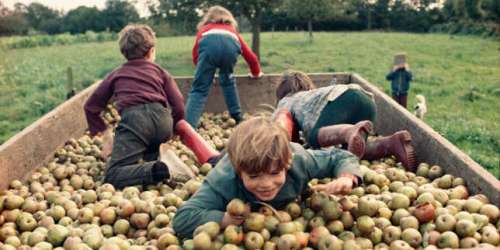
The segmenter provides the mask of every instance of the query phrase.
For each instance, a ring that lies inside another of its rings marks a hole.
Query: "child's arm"
[[[195,42],[195,43],[192,50],[192,57],[193,63],[196,67],[197,64],[198,58],[198,56],[199,40],[201,39],[202,33],[200,32],[198,32]]]
[[[413,77],[412,78],[412,74],[409,70],[405,72],[407,72],[407,79],[408,83],[410,81],[412,81]]]
[[[180,91],[177,84],[173,78],[166,71],[162,71],[164,72],[165,91],[167,95],[167,98],[168,102],[172,109],[172,115],[174,119],[174,126],[177,121],[184,119],[184,99],[181,92]]]
[[[224,217],[226,207],[227,203],[222,196],[215,192],[205,181],[197,192],[187,201],[183,204],[177,212],[173,220],[173,227],[176,233],[186,238],[191,238],[193,232],[197,227],[210,221],[214,221],[218,223],[221,223]]]
[[[111,74],[102,81],[93,93],[86,102],[84,106],[84,109],[88,125],[88,128],[92,136],[104,131],[108,128],[100,115],[105,108],[107,104],[113,93],[111,81],[113,73]]]
[[[353,187],[357,185],[357,179],[356,181],[352,175],[350,176],[342,176],[326,184],[319,184],[312,187],[310,188],[316,191],[321,191],[325,192],[329,194],[339,194],[346,195],[351,193]]]
[[[306,165],[308,174],[310,179],[317,178],[336,177],[337,179],[325,185],[317,185],[315,189],[319,191],[325,191],[331,194],[343,194],[350,193],[353,187],[357,185],[362,179],[362,174],[359,165],[358,158],[349,152],[347,151],[335,148],[332,148],[327,150],[310,150],[306,151],[312,159],[308,160],[314,162]]]
[[[323,150],[304,150],[303,152],[297,151],[296,152],[297,161],[294,161],[294,165],[296,163],[305,166],[306,173],[309,179],[317,178],[336,177],[355,177],[360,180],[363,178],[357,157],[351,153],[345,150],[334,148]]]
[[[240,42],[242,51],[242,55],[249,66],[253,77],[260,77],[262,74],[260,67],[260,64],[257,57],[244,41],[241,36],[238,33],[237,35]]]
[[[390,73],[386,75],[386,80],[393,80],[394,78],[395,72],[397,71],[391,71]]]

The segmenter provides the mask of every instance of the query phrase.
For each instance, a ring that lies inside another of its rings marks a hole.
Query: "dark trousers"
[[[355,124],[358,122],[365,120],[375,121],[376,111],[376,106],[372,98],[360,90],[350,89],[333,101],[329,102],[321,112],[317,122],[311,132],[308,141],[309,145],[313,148],[321,148],[317,140],[319,129],[326,126],[341,124]]]
[[[395,101],[405,108],[407,108],[407,95],[397,95],[393,94],[392,96]]]
[[[113,184],[117,188],[136,185],[147,185],[156,183],[153,169],[158,158],[159,154],[159,145],[172,137],[173,133],[173,120],[170,110],[157,103],[148,103],[127,108],[120,113],[122,119],[116,129],[115,134],[113,148],[110,160],[108,164],[105,176],[105,182]]]
[[[241,109],[239,96],[233,74],[233,70],[237,61],[237,58],[241,52],[240,45],[233,38],[222,35],[214,35],[203,37],[199,44],[199,55],[194,78],[190,92],[189,92],[186,104],[186,121],[195,129],[198,125],[199,119],[202,114],[217,68],[219,69],[219,81],[223,94],[225,102],[231,116],[238,121],[240,118]]]

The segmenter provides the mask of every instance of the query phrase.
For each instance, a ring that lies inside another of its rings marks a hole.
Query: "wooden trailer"
[[[309,75],[318,86],[325,86],[330,84],[334,81],[339,84],[357,83],[374,94],[377,107],[377,119],[375,123],[376,133],[383,135],[390,134],[398,130],[405,129],[410,131],[413,137],[413,143],[417,151],[418,161],[441,165],[446,172],[463,178],[472,193],[480,193],[486,195],[494,205],[500,206],[500,182],[478,164],[426,124],[401,107],[382,91],[356,73],[316,73]],[[35,168],[47,163],[52,157],[56,149],[64,144],[69,138],[81,136],[87,128],[83,110],[83,106],[90,93],[95,89],[98,83],[91,86],[70,99],[16,135],[0,146],[0,190],[7,188],[12,179],[21,179]],[[242,76],[237,77],[237,81],[243,112],[254,112],[260,103],[275,104],[275,84],[279,79],[280,75],[267,75],[257,80]],[[213,112],[221,112],[226,109],[221,90],[217,87],[212,89],[206,107],[206,111]],[[189,90],[192,77],[180,77],[175,79],[180,87],[182,93],[186,96]]]

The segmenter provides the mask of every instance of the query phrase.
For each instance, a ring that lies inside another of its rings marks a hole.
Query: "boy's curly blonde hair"
[[[259,116],[251,118],[238,125],[229,139],[227,146],[227,151],[232,164],[239,175],[243,171],[247,173],[268,173],[277,167],[277,170],[288,169],[291,162],[292,153],[287,134],[285,130],[277,123],[272,121],[270,117]]]
[[[199,30],[204,26],[210,23],[227,24],[231,25],[232,26],[233,26],[236,30],[238,25],[237,22],[231,12],[222,6],[216,5],[209,8],[201,20],[197,25],[197,29]]]
[[[149,26],[145,25],[141,25],[129,24],[120,31],[119,36],[119,45],[121,53],[129,60],[135,59],[144,58],[150,49],[154,47],[156,42],[156,37],[154,32]]]
[[[315,84],[312,81],[306,74],[301,71],[289,70],[283,73],[280,81],[277,86],[276,91],[276,97],[278,101],[290,94],[294,94],[298,92],[303,91],[311,90],[316,88]]]

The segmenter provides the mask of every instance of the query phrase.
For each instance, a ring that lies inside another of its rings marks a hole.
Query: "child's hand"
[[[107,159],[111,154],[113,147],[114,140],[112,132],[109,128],[108,130],[106,130],[102,136],[103,145],[102,148],[101,152],[101,156],[103,159]]]
[[[248,74],[250,78],[255,79],[261,78],[264,74],[262,73],[264,72],[258,72],[260,73],[256,76],[251,73]]]
[[[227,212],[225,212],[221,222],[220,224],[221,228],[225,228],[230,225],[239,225],[243,223],[245,219],[243,216],[233,216]]]
[[[328,194],[337,194],[346,195],[350,193],[351,193],[354,183],[353,184],[353,179],[349,177],[340,177],[326,184],[321,184],[311,187],[315,191],[322,191],[327,193]]]

